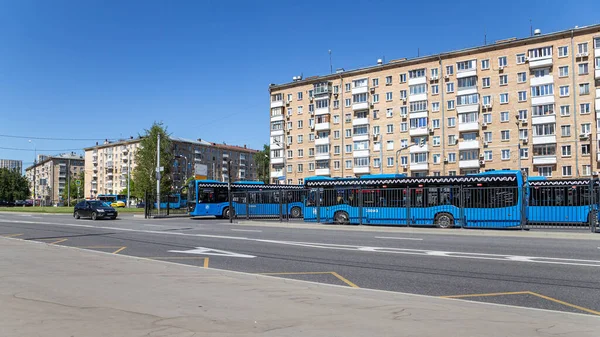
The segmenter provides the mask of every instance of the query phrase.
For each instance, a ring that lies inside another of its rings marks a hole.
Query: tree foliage
[[[263,150],[257,153],[254,158],[256,165],[258,177],[258,180],[268,184],[270,180],[269,168],[270,166],[270,147],[267,143],[263,146]]]
[[[27,199],[30,195],[29,185],[28,181],[25,177],[21,175],[19,171],[5,168],[0,168],[0,200],[5,200],[9,201],[22,200]]]
[[[80,172],[79,174],[73,177],[71,177],[70,182],[70,197],[72,200],[77,198],[78,196],[78,188],[76,184],[76,180],[81,180],[81,184],[79,187],[79,196],[82,197],[84,196],[85,176],[84,172]],[[69,189],[67,184],[65,182],[65,187],[61,195],[62,199],[66,201],[67,200],[69,195],[68,194]]]
[[[132,174],[132,180],[134,188],[132,187],[131,195],[140,198],[144,197],[145,193],[154,193],[156,189],[157,144],[158,135],[160,135],[160,165],[165,168],[161,175],[161,192],[169,192],[172,185],[170,174],[173,161],[172,146],[166,127],[161,123],[154,122],[150,129],[145,130],[145,134],[141,135],[140,146],[135,154],[136,164]]]

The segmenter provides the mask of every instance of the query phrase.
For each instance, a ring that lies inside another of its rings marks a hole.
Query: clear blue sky
[[[599,23],[600,0],[581,0],[568,5],[566,1],[543,0],[517,1],[371,1],[367,2],[329,1],[259,1],[51,0],[3,0],[0,14],[0,134],[5,135],[102,139],[135,136],[156,121],[162,121],[175,136],[259,147],[268,141],[269,83],[287,82],[301,73],[306,76],[329,73],[328,49],[333,50],[333,66],[349,69],[375,64],[377,58],[415,57],[419,47],[421,55],[430,54],[483,44],[485,30],[488,41],[529,35],[531,18],[534,27],[546,32]],[[36,140],[37,148],[51,154],[60,149],[78,149],[94,145],[95,141],[64,141]],[[33,152],[0,149],[0,158],[21,159],[29,166],[33,160]],[[26,139],[0,137],[0,147],[33,149]]]

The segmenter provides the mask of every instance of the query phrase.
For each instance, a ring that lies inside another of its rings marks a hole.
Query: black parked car
[[[15,205],[15,203],[10,201],[2,200],[0,200],[0,207],[14,207]]]
[[[106,218],[113,219],[113,220],[117,218],[118,212],[112,207],[102,201],[96,200],[87,200],[79,203],[75,206],[73,215],[77,220],[81,217],[89,217],[93,220]]]

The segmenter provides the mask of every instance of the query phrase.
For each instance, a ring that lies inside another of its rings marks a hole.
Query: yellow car
[[[126,206],[125,202],[121,201],[115,201],[110,204],[111,207],[116,208],[124,208]]]

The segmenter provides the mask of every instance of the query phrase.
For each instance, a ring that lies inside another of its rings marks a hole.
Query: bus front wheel
[[[302,216],[302,212],[300,208],[301,207],[293,207],[291,210],[291,214],[292,218],[300,218]]]
[[[436,227],[441,228],[450,228],[454,226],[454,219],[452,215],[448,213],[440,213],[435,216],[435,218],[434,222]]]
[[[223,210],[222,214],[222,218],[229,219],[230,215],[229,207],[225,207]]]
[[[334,220],[336,224],[345,225],[349,223],[349,214],[343,211],[337,211],[334,216]]]

